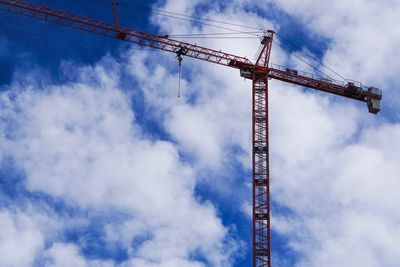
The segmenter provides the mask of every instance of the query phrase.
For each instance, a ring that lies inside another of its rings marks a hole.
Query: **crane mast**
[[[270,189],[269,162],[268,109],[268,76],[264,69],[268,67],[274,32],[268,30],[268,34],[263,38],[261,42],[263,46],[258,56],[253,70],[252,97],[252,191],[252,201],[253,243],[253,256],[253,266],[257,267],[262,266],[271,267],[271,249],[270,226]]]
[[[380,102],[382,98],[382,91],[373,87],[366,87],[351,81],[336,81],[324,78],[318,78],[303,72],[271,64],[269,62],[274,34],[274,31],[268,31],[263,37],[261,41],[262,48],[257,57],[255,64],[247,58],[181,41],[172,39],[167,36],[161,36],[125,27],[119,25],[117,9],[117,0],[113,2],[114,24],[34,4],[24,0],[0,0],[0,10],[34,18],[117,39],[173,53],[185,52],[180,55],[234,68],[239,70],[242,77],[252,80],[252,220],[253,224],[252,249],[253,267],[271,267],[270,207],[270,179],[269,156],[268,105],[268,79],[273,79],[356,100],[367,103],[369,113],[377,114],[380,110]]]

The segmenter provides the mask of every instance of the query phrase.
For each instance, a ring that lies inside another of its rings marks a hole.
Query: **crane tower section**
[[[252,191],[253,201],[252,205],[253,209],[253,267],[271,267],[271,249],[270,226],[270,188],[269,155],[268,116],[268,78],[264,68],[268,67],[274,31],[269,31],[264,37],[261,42],[262,46],[252,73],[253,77],[252,96],[252,158]]]

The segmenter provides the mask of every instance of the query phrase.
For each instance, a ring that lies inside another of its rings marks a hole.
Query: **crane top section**
[[[295,70],[285,69],[273,67],[269,63],[274,32],[269,30],[261,39],[261,48],[255,64],[245,57],[239,56],[224,52],[169,38],[168,36],[161,36],[125,27],[120,26],[118,21],[116,1],[113,2],[114,24],[42,6],[23,0],[0,0],[0,10],[15,13],[19,15],[27,16],[42,20],[109,37],[178,54],[180,50],[185,52],[180,55],[238,69],[242,77],[252,79],[263,77],[282,81],[357,100],[368,103],[369,112],[375,114],[380,111],[380,102],[382,98],[382,91],[373,87],[364,87],[353,82],[348,82],[341,84],[325,79],[318,79],[304,75]]]

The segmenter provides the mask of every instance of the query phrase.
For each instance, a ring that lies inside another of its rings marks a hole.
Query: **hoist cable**
[[[285,38],[280,34],[276,33],[277,36],[283,41],[287,43],[294,48],[298,50],[306,56],[314,60],[324,67],[338,76],[344,80],[346,80],[344,77],[331,68],[326,65],[315,57],[309,53],[305,51],[303,50],[305,49],[300,48],[292,42],[286,38]]]

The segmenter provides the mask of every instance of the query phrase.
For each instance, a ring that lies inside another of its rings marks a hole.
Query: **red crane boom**
[[[381,100],[381,91],[372,87],[365,89],[361,84],[352,82],[346,83],[341,83],[326,79],[318,79],[308,74],[302,75],[297,71],[288,69],[283,69],[279,66],[274,67],[268,66],[269,60],[269,55],[262,65],[259,61],[255,64],[245,57],[239,56],[216,50],[172,39],[167,36],[161,36],[129,28],[119,26],[115,2],[113,5],[113,11],[115,18],[115,24],[113,24],[58,10],[38,5],[22,0],[0,0],[0,10],[16,13],[20,15],[29,16],[35,18],[85,31],[123,40],[141,45],[176,53],[179,49],[184,48],[186,56],[239,69],[243,71],[241,74],[246,78],[252,79],[251,74],[256,69],[262,69],[262,72],[268,74],[268,77],[290,83],[346,97],[365,102],[370,102],[370,113],[376,113],[380,111],[379,100]],[[269,31],[268,35],[264,37],[264,45],[268,45],[272,40],[273,32]]]
[[[6,11],[35,18],[85,31],[134,43],[178,54],[179,57],[184,56],[239,69],[241,77],[253,80],[252,95],[252,134],[253,144],[252,151],[253,177],[252,181],[253,195],[253,267],[259,267],[264,266],[271,267],[270,211],[269,139],[268,132],[268,80],[272,78],[289,83],[306,87],[360,101],[366,102],[370,113],[377,114],[380,110],[381,90],[373,87],[368,88],[354,82],[340,82],[324,78],[317,78],[309,74],[295,70],[269,64],[274,31],[268,31],[261,41],[262,47],[255,63],[244,57],[172,39],[167,36],[161,36],[120,26],[118,21],[117,6],[117,0],[113,4],[114,24],[109,23],[34,4],[23,0],[0,0],[0,10]]]

